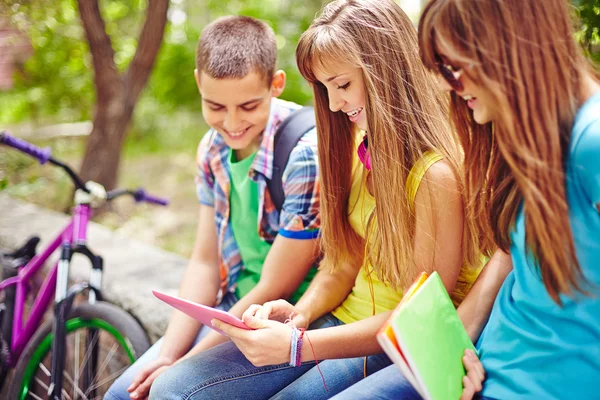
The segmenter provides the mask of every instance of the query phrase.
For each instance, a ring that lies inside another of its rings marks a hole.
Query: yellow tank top
[[[375,305],[375,314],[393,310],[402,299],[403,293],[380,280],[370,265],[363,265],[357,277],[352,291],[343,303],[333,311],[333,315],[346,324],[365,319],[373,315],[373,296]],[[366,185],[366,177],[362,164],[356,162],[353,170],[352,185],[349,198],[349,222],[356,233],[364,239],[366,235],[366,229],[369,217],[375,208],[375,199],[368,191]],[[412,204],[415,199],[420,183],[428,169],[435,163],[444,158],[435,152],[426,152],[420,160],[413,166],[407,178],[406,189],[409,200]],[[464,265],[461,270],[455,289],[451,296],[454,305],[458,306],[469,290],[484,265],[483,260],[480,266],[472,267]]]

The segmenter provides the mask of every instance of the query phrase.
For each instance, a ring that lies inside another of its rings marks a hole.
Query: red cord
[[[314,348],[311,341],[309,337],[305,332],[305,336],[308,340],[309,344],[310,344],[314,359],[315,359],[316,367],[317,367],[322,379],[326,391],[328,391],[328,388],[325,380],[324,375],[321,370],[319,366],[318,360],[315,353]],[[300,329],[301,331],[306,331],[306,329]]]
[[[289,317],[284,323],[287,324],[291,325],[292,329],[297,329],[303,333],[301,334],[305,336],[308,340],[316,365],[317,368],[321,376],[325,390],[328,391],[328,387],[327,387],[324,375],[321,370],[319,366],[318,360],[315,353],[314,348],[310,339],[307,333],[307,329],[303,328],[297,328],[293,322],[293,318],[294,314],[292,313]]]

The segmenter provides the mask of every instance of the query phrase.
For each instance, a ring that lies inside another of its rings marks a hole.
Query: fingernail
[[[133,393],[129,396],[134,399],[137,399],[138,397],[138,393],[136,392]]]

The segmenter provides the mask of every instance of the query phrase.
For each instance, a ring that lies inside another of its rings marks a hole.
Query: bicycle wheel
[[[8,361],[10,357],[10,346],[12,335],[13,317],[16,291],[14,285],[6,288],[0,296],[0,347],[0,389],[4,386],[6,376],[9,370]],[[0,280],[4,280],[16,276],[19,271],[11,264],[10,259],[6,259],[0,252],[0,267],[1,275]]]
[[[101,399],[113,382],[140,356],[148,349],[150,344],[145,332],[136,320],[125,311],[109,303],[99,302],[95,304],[82,304],[73,309],[66,323],[66,332],[65,367],[63,373],[63,387],[61,398],[67,400]],[[49,384],[52,355],[52,320],[42,326],[30,340],[18,362],[8,390],[11,399],[19,400],[32,399],[46,399]]]

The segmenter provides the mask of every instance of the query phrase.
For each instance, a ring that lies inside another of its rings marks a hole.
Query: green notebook
[[[393,357],[397,363],[406,360],[406,364],[399,366],[403,374],[413,374],[406,378],[426,400],[456,400],[460,398],[463,388],[462,379],[465,375],[462,359],[465,349],[475,349],[438,274],[435,272],[426,279],[409,299],[399,305],[388,322],[391,326],[403,358]]]

